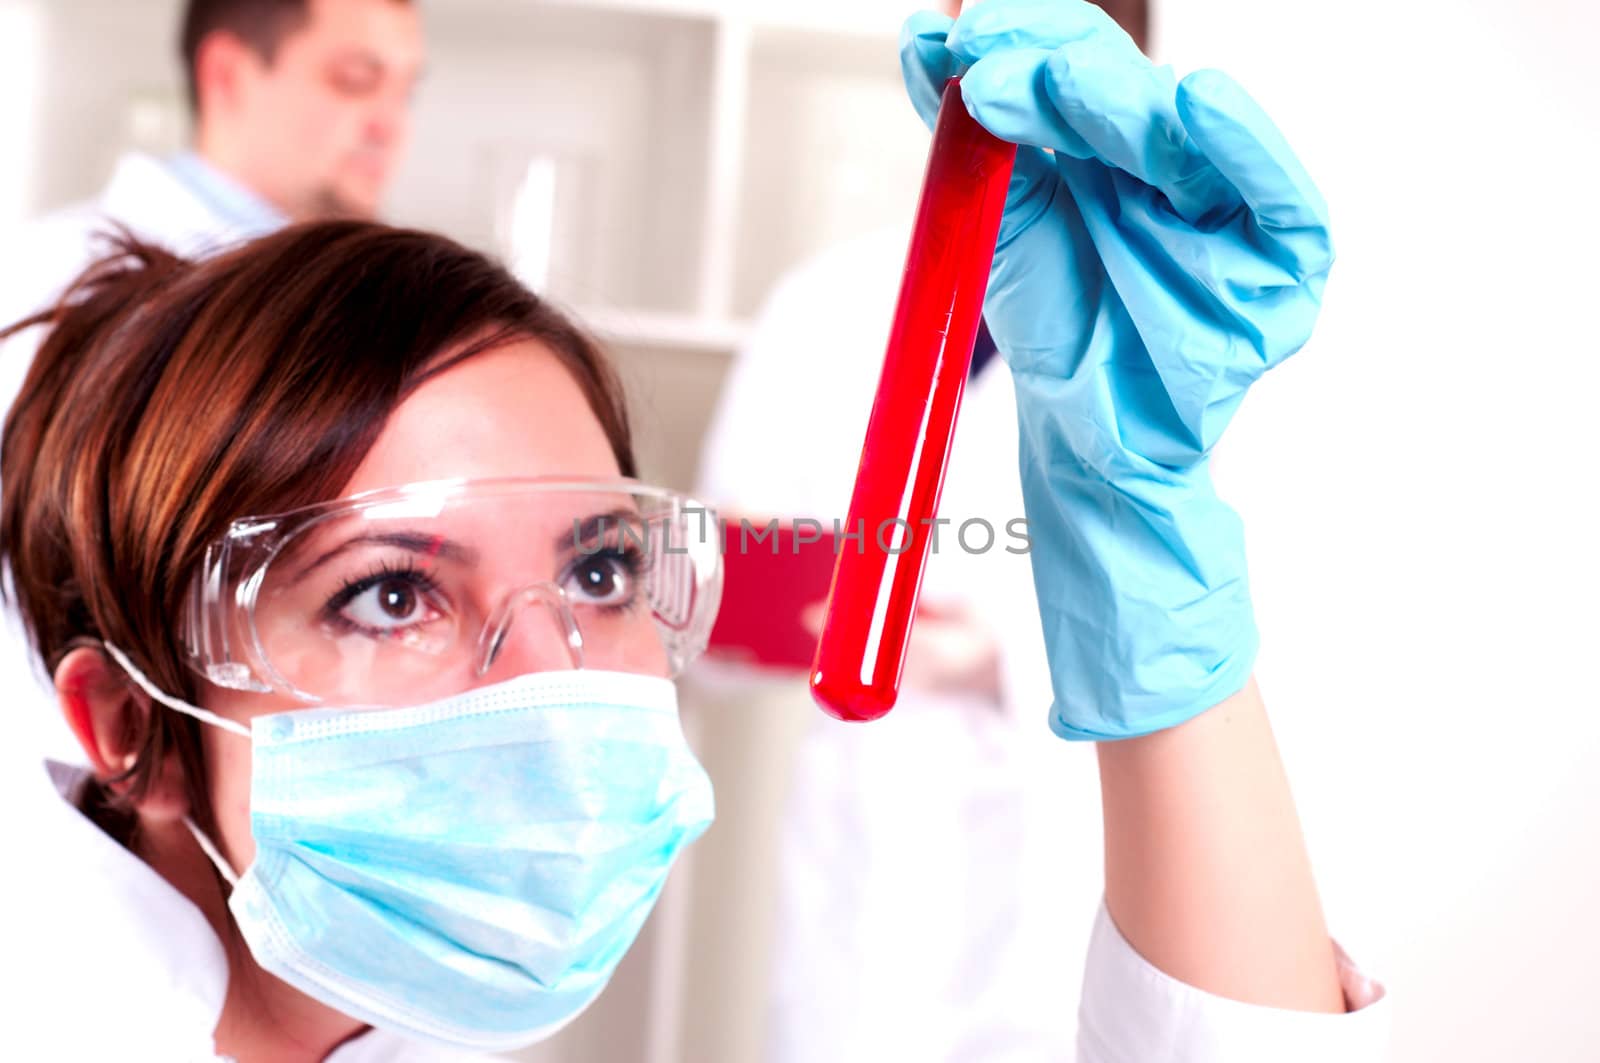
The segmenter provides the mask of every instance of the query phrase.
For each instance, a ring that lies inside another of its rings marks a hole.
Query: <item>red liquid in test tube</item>
[[[873,720],[887,713],[895,704],[959,406],[967,378],[1016,148],[985,131],[965,110],[957,79],[950,79],[943,94],[884,365],[867,430],[845,533],[863,532],[860,540],[840,538],[824,623],[811,675],[812,695],[824,710],[843,720]]]

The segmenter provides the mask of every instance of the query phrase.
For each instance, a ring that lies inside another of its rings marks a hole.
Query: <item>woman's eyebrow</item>
[[[561,551],[591,543],[596,550],[604,545],[606,532],[611,527],[619,527],[625,523],[640,530],[636,532],[631,530],[627,534],[637,541],[642,541],[648,533],[642,526],[646,523],[642,515],[636,508],[619,507],[610,511],[572,520],[572,535],[558,534],[554,541],[555,550]]]
[[[354,547],[374,545],[391,547],[432,558],[440,558],[468,565],[474,565],[478,558],[477,551],[456,541],[437,535],[402,530],[398,531],[360,535],[347,539],[320,555],[293,575],[289,581],[290,585],[300,582],[314,570],[338,555]]]

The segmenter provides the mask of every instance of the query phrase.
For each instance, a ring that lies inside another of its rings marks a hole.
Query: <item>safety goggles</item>
[[[279,515],[239,519],[206,552],[189,595],[182,631],[191,667],[215,685],[242,690],[286,693],[308,703],[414,705],[441,698],[489,680],[534,671],[583,668],[674,676],[704,648],[720,601],[722,570],[716,515],[686,496],[631,480],[536,479],[442,480],[376,491]]]

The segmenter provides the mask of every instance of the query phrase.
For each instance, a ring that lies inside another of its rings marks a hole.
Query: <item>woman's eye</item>
[[[400,579],[385,579],[374,583],[353,596],[340,610],[341,615],[358,627],[382,631],[391,631],[423,623],[437,616],[419,587],[408,581]]]
[[[634,576],[627,560],[603,553],[581,559],[574,564],[563,588],[571,598],[585,604],[608,606],[620,606],[628,604],[634,595]]]

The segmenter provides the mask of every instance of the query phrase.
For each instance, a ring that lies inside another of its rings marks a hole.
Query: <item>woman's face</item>
[[[610,442],[575,380],[556,356],[538,341],[524,340],[469,359],[429,380],[399,406],[341,496],[422,481],[461,478],[537,477],[614,478],[621,475]],[[234,867],[242,871],[255,856],[249,823],[251,743],[218,728],[204,729],[212,799],[224,850]],[[467,685],[497,683],[513,675],[570,666],[570,660],[552,659],[552,640],[537,633],[538,623],[514,623],[491,669]],[[255,716],[307,707],[289,695],[266,695],[209,687],[203,700],[207,709],[247,724]],[[666,674],[665,655],[632,662],[634,667]],[[473,529],[479,540],[493,540],[496,529]],[[499,541],[511,541],[514,530],[507,528]],[[349,703],[372,702],[352,694]]]

